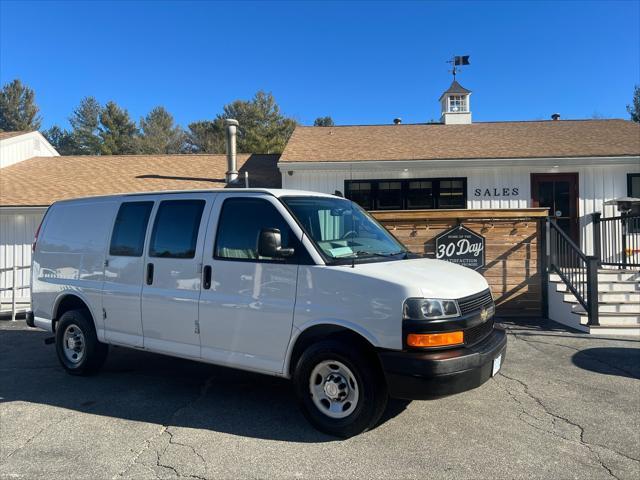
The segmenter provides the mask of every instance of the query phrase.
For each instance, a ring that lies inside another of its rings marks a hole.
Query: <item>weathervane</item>
[[[470,55],[466,55],[464,56],[454,56],[450,61],[449,59],[446,63],[452,64],[452,70],[449,71],[453,74],[454,81],[455,80],[458,69],[455,67],[470,65],[469,59]]]

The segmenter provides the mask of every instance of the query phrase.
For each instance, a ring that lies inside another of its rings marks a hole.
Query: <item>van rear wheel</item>
[[[344,438],[351,437],[374,427],[382,415],[386,407],[388,397],[386,385],[382,374],[376,364],[364,350],[340,340],[327,340],[312,345],[305,350],[297,363],[294,375],[295,390],[304,415],[313,426],[324,433]]]
[[[56,351],[59,361],[68,373],[75,375],[88,375],[96,372],[102,367],[108,352],[108,345],[98,341],[94,325],[87,311],[81,310],[69,310],[62,315],[56,326]]]

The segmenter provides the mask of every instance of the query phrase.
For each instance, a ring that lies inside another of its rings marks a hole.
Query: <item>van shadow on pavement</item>
[[[580,368],[598,373],[640,379],[640,349],[636,348],[610,347],[598,347],[581,350],[573,355],[572,360],[575,365]]]
[[[47,405],[91,414],[162,425],[210,430],[248,437],[285,441],[308,442],[328,442],[336,439],[318,432],[306,422],[298,408],[291,383],[283,379],[123,348],[111,347],[108,359],[102,371],[92,377],[75,377],[64,372],[56,357],[54,345],[45,345],[43,340],[51,334],[27,328],[23,322],[0,322],[0,402],[20,401]],[[404,411],[409,402],[391,399],[381,422],[385,422]]]

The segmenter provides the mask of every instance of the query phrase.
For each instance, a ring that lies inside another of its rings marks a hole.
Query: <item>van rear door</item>
[[[198,324],[198,302],[201,288],[202,256],[206,226],[213,202],[215,198],[216,193],[186,193],[159,196],[159,201],[155,207],[153,224],[146,253],[142,293],[142,322],[145,348],[156,351],[194,358],[200,358],[200,338]]]

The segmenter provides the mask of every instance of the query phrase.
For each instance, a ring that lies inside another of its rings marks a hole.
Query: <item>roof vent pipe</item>
[[[239,126],[239,122],[234,119],[225,119],[224,122],[226,138],[227,169],[226,176],[226,183],[229,184],[237,182],[238,178],[236,146],[237,126]]]
[[[560,119],[560,115],[559,113],[555,113],[551,115],[551,119],[554,121],[558,121]]]
[[[399,118],[394,118],[393,123],[397,125],[401,124],[402,120],[402,119],[398,117]]]

